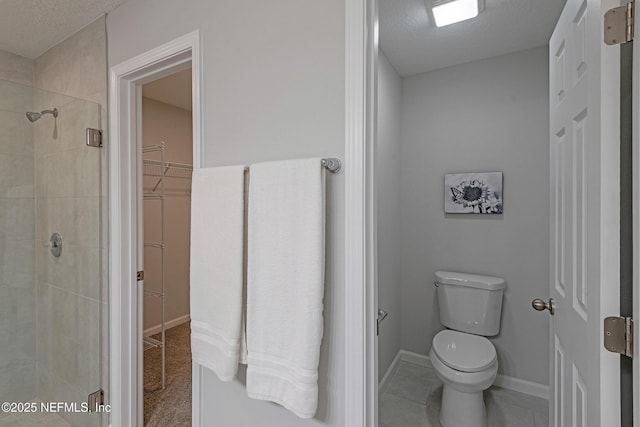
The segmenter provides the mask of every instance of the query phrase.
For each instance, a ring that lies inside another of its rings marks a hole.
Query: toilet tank
[[[503,293],[506,286],[504,279],[494,277],[443,271],[437,271],[435,275],[435,284],[437,288],[437,292],[441,323],[447,328],[482,336],[491,336],[499,334]]]

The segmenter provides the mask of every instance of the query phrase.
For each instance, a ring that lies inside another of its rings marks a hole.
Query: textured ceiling
[[[143,96],[155,100],[187,110],[192,111],[191,80],[192,69],[191,68],[172,74],[168,76],[143,85],[142,92]]]
[[[425,0],[379,0],[379,18],[380,48],[401,76],[407,76],[455,65],[545,45],[548,41],[566,0],[486,0],[484,9],[477,18],[438,28],[431,23],[425,4]]]
[[[34,59],[105,13],[111,11],[127,0],[0,0],[0,50],[8,51],[15,54]]]
[[[454,65],[544,45],[548,42],[552,30],[566,0],[485,0],[485,10],[476,18],[449,26],[437,28],[431,24],[424,0],[380,0],[380,47],[399,73],[406,76]],[[100,16],[114,9],[127,0],[0,0],[0,49],[34,59]]]

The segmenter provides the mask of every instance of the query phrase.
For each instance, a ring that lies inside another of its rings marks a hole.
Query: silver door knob
[[[542,311],[546,309],[549,310],[550,314],[554,316],[555,307],[555,303],[552,297],[551,299],[550,297],[549,302],[545,302],[544,300],[540,299],[534,299],[532,302],[532,307],[536,310],[538,311]]]

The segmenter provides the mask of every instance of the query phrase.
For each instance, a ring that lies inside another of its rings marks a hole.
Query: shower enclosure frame
[[[203,149],[202,107],[200,98],[202,69],[201,33],[197,30],[110,68],[109,99],[110,124],[109,163],[109,283],[110,383],[111,425],[141,426],[143,414],[143,396],[142,367],[143,351],[142,312],[139,308],[143,298],[143,284],[137,280],[137,271],[142,270],[143,244],[142,210],[138,208],[138,195],[142,195],[142,85],[181,70],[192,67],[193,168],[202,167]],[[193,425],[199,425],[199,394],[193,393]],[[201,370],[194,365],[193,372],[193,390],[199,390]]]
[[[106,285],[102,267],[106,259],[102,230],[103,202],[104,152],[86,146],[83,136],[86,128],[100,128],[105,109],[100,101],[77,92],[72,95],[56,92],[15,78],[0,76],[0,88],[3,92],[2,119],[2,221],[0,229],[4,250],[0,291],[2,304],[0,367],[3,379],[0,391],[4,402],[49,402],[62,393],[68,402],[91,402],[92,396],[100,396],[105,385],[106,327]],[[61,410],[36,416],[22,411],[0,413],[0,425],[7,416],[8,423],[60,422],[78,425],[106,425],[107,413]]]

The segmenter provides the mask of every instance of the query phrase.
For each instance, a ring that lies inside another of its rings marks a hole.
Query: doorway
[[[492,388],[486,390],[485,403],[490,425],[586,425],[586,420],[619,419],[618,373],[609,369],[619,361],[599,347],[601,319],[618,305],[617,263],[618,213],[618,176],[616,148],[608,145],[596,156],[600,132],[611,142],[617,139],[609,110],[600,103],[617,103],[610,64],[618,64],[617,48],[603,48],[600,37],[602,15],[611,4],[568,0],[554,39],[548,43],[566,2],[547,3],[538,10],[529,9],[521,21],[510,15],[509,23],[517,22],[520,35],[526,33],[528,22],[538,22],[530,37],[542,36],[536,44],[501,51],[481,20],[493,20],[494,30],[515,43],[517,37],[506,37],[511,29],[495,9],[480,10],[479,17],[440,29],[430,23],[434,16],[422,2],[401,2],[380,2],[380,42],[378,76],[377,161],[375,165],[378,208],[378,305],[387,315],[378,328],[379,425],[439,425],[438,412],[443,387],[429,356],[434,336],[444,329],[434,279],[437,270],[497,276],[506,279],[500,334],[488,338],[496,350],[499,370]],[[445,175],[498,171],[504,176],[502,211],[492,215],[447,213]],[[582,89],[588,80],[593,87],[607,88],[602,101],[597,94],[593,105],[568,100],[576,86]],[[559,308],[554,317],[531,310],[531,300],[554,298]],[[585,233],[587,220],[590,230],[600,230],[601,241],[594,243]],[[566,116],[554,122],[559,104]],[[615,250],[594,254],[607,246]],[[597,195],[593,189],[609,189]]]
[[[144,256],[144,297],[141,302],[143,322],[143,351],[144,426],[191,425],[191,375],[189,297],[190,201],[193,148],[192,131],[191,67],[142,85],[142,159],[139,163],[142,171],[142,192],[139,196],[143,220],[144,240],[141,244]]]
[[[200,168],[202,134],[200,97],[201,75],[200,33],[195,31],[112,67],[110,71],[110,134],[113,141],[109,148],[110,166],[109,196],[110,312],[110,362],[112,407],[111,420],[112,425],[143,426],[144,352],[144,323],[142,307],[145,287],[144,278],[136,273],[144,270],[144,251],[145,235],[142,203],[148,203],[138,199],[143,193],[143,143],[143,85],[153,82],[186,69],[191,69],[192,139],[191,159],[183,162]],[[198,394],[192,396],[193,412],[197,414]],[[198,390],[198,383],[192,386]]]
[[[493,345],[499,369],[494,385],[484,393],[489,425],[505,426],[518,425],[533,427],[548,419],[548,346],[549,318],[531,309],[531,300],[548,293],[548,214],[549,196],[547,50],[544,46],[415,74],[401,76],[392,63],[393,53],[384,50],[385,44],[381,42],[379,61],[377,165],[378,211],[378,306],[389,314],[380,324],[378,340],[379,374],[379,425],[415,425],[438,426],[444,387],[429,357],[434,337],[445,328],[441,320],[435,274],[440,271],[497,277],[506,280],[499,333],[487,338]],[[503,175],[503,186],[492,190],[504,196],[500,213],[447,213],[445,209],[445,175],[499,173]],[[380,31],[383,42],[388,30],[382,14]]]

